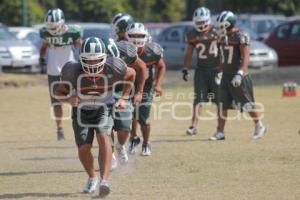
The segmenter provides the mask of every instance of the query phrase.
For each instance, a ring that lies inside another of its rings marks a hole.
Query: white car
[[[42,42],[41,38],[40,37],[39,30],[37,28],[27,27],[8,27],[8,30],[15,35],[18,39],[23,40],[28,40],[32,42],[38,49],[40,49]]]
[[[40,67],[39,66],[39,53],[36,47],[29,41],[20,40],[15,37],[12,33],[8,31],[7,27],[1,24],[0,25],[0,68],[1,70],[9,68],[12,69],[24,69],[28,68],[30,72],[39,72]]]

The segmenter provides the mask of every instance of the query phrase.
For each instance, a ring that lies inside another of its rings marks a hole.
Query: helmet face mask
[[[233,28],[235,24],[235,18],[234,14],[230,11],[223,11],[217,18],[217,22],[216,24],[217,28],[217,32],[220,38],[221,37],[225,37],[227,34],[229,29]]]
[[[89,75],[93,76],[97,75],[103,71],[107,56],[105,48],[103,41],[98,38],[94,37],[90,37],[88,38],[83,41],[80,52],[80,62],[82,66],[83,71]]]
[[[64,30],[65,20],[64,14],[62,10],[60,9],[50,9],[47,13],[45,17],[45,25],[48,32],[52,35],[58,35],[62,34]]]
[[[149,34],[145,27],[142,23],[133,23],[128,27],[127,34],[128,41],[135,45],[135,46],[139,48],[140,47],[144,47],[146,43],[148,40]]]
[[[207,8],[203,7],[200,7],[194,11],[193,18],[194,25],[197,31],[202,32],[203,32],[208,30],[211,23],[211,17],[210,12]]]

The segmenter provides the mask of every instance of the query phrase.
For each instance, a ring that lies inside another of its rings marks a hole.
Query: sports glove
[[[187,69],[182,69],[182,78],[184,81],[188,81],[188,78],[189,74]]]
[[[239,70],[237,74],[233,77],[232,82],[231,82],[234,87],[239,87],[241,85],[243,77],[243,71],[241,70]]]
[[[224,72],[218,72],[215,76],[215,81],[216,85],[220,85],[223,73]]]

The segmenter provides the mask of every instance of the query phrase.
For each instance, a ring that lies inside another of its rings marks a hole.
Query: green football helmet
[[[82,67],[83,71],[89,75],[94,76],[98,75],[104,68],[107,56],[104,42],[100,39],[96,37],[87,37],[83,42],[80,49],[80,60]]]
[[[50,9],[45,16],[44,20],[47,31],[52,35],[60,35],[64,29],[65,19],[64,14],[62,10],[58,8],[54,9]]]
[[[119,13],[113,17],[112,24],[112,29],[113,35],[117,40],[118,38],[118,34],[123,33],[125,33],[129,25],[133,23],[133,19],[129,14],[123,13]]]
[[[227,35],[227,31],[235,26],[236,20],[235,15],[230,11],[223,11],[217,18],[216,22],[218,35],[221,37],[225,37]]]
[[[209,29],[209,25],[211,24],[211,15],[209,9],[208,9],[205,7],[200,7],[195,10],[193,16],[193,20],[195,27],[197,31],[201,32],[205,31]]]
[[[106,52],[108,55],[112,55],[114,57],[120,57],[120,52],[115,42],[112,38],[106,38],[101,40],[104,42],[106,48]]]

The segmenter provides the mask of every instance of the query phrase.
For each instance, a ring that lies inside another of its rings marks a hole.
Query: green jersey
[[[91,77],[87,74],[83,72],[81,64],[79,63],[68,62],[64,66],[61,73],[61,80],[69,83],[72,87],[72,91],[75,90],[79,98],[81,103],[87,104],[89,105],[83,106],[87,109],[94,108],[104,103],[107,104],[113,104],[115,99],[113,95],[113,87],[115,83],[124,79],[127,69],[126,63],[122,60],[120,58],[109,56],[105,64],[104,69],[104,73],[99,75],[95,77]]]
[[[153,42],[149,42],[145,44],[144,49],[139,55],[139,57],[146,65],[149,71],[149,76],[146,82],[150,82],[154,80],[154,68],[155,66],[163,56],[163,50],[161,46],[157,43]]]
[[[74,45],[76,40],[82,37],[82,31],[80,27],[76,25],[65,25],[65,31],[63,34],[59,35],[52,35],[47,31],[46,27],[41,28],[40,31],[40,36],[44,41],[48,43],[50,47],[59,47],[63,46]]]
[[[240,68],[241,62],[241,58],[240,45],[249,45],[250,43],[250,38],[247,34],[240,31],[236,31],[229,35],[227,35],[227,40],[225,37],[221,39],[218,43],[221,54],[221,64],[222,62],[224,68],[223,69],[224,74],[235,75]]]
[[[215,28],[211,28],[208,33],[205,34],[201,32],[199,32],[194,28],[188,31],[186,35],[186,41],[196,49],[197,53],[197,63],[198,67],[203,68],[214,68],[218,66],[219,65],[219,61],[217,45],[217,35],[216,30]]]

